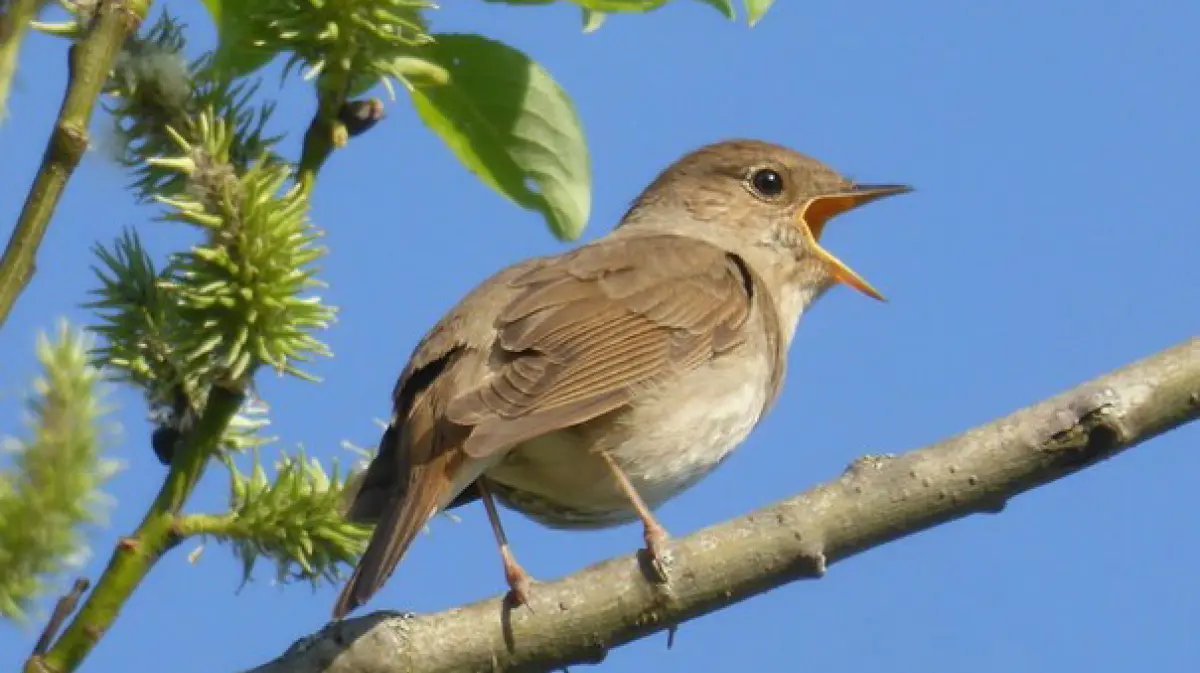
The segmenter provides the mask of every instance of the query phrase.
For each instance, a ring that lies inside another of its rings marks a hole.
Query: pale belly
[[[641,394],[635,404],[603,418],[537,438],[514,449],[502,461],[485,473],[499,499],[506,505],[547,526],[558,528],[600,528],[635,520],[634,510],[598,451],[603,449],[616,460],[646,503],[653,509],[698,482],[743,442],[760,419],[768,400],[769,372],[765,359],[759,366],[731,371],[727,363],[718,361],[691,372],[658,389]]]

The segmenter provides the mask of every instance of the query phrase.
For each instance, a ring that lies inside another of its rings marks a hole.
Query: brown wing
[[[464,453],[458,450],[470,429],[447,421],[444,411],[450,399],[480,381],[480,366],[495,334],[490,315],[514,293],[504,280],[540,263],[540,259],[506,270],[478,287],[447,315],[418,344],[393,392],[394,415],[380,442],[379,453],[357,483],[348,485],[347,495],[351,500],[345,516],[353,521],[378,521],[368,546],[334,606],[334,618],[339,618],[363,603],[384,584],[427,519],[476,479]]]
[[[522,291],[498,315],[499,334],[492,361],[500,367],[487,383],[451,401],[446,414],[456,424],[474,427],[462,447],[470,457],[483,457],[549,431],[580,423],[626,405],[638,391],[695,366],[742,343],[758,281],[741,259],[713,245],[698,240],[670,235],[610,239],[590,245],[517,276],[510,282]]]

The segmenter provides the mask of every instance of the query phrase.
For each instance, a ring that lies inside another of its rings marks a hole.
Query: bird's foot
[[[645,551],[648,558],[648,567],[650,571],[651,579],[660,584],[669,584],[667,569],[671,561],[670,552],[666,549],[666,545],[670,538],[669,533],[662,526],[652,519],[644,522],[644,529]]]
[[[516,561],[506,546],[501,549],[505,577],[509,590],[506,599],[513,607],[529,606],[530,589],[534,580]]]

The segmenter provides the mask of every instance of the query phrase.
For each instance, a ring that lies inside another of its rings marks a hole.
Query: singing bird
[[[790,345],[802,313],[837,282],[879,299],[880,293],[817,242],[833,216],[879,198],[911,191],[907,185],[858,185],[813,158],[761,140],[734,140],[708,145],[686,155],[662,172],[635,201],[613,232],[570,251],[517,263],[484,281],[452,308],[418,343],[393,392],[394,411],[375,458],[349,491],[348,519],[377,523],[369,545],[333,608],[338,619],[368,600],[389,577],[419,531],[438,512],[481,498],[498,543],[511,598],[520,604],[529,600],[530,579],[515,559],[503,533],[495,500],[553,529],[606,528],[640,519],[646,549],[661,575],[667,534],[651,511],[702,479],[745,439],[779,395]]]

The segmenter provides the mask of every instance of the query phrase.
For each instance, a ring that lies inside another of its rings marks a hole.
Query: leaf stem
[[[347,100],[351,74],[339,68],[330,67],[320,75],[317,82],[317,109],[304,137],[302,152],[297,173],[297,181],[306,193],[311,194],[319,171],[334,149],[344,146],[348,139],[348,133],[343,122],[339,118],[339,112]]]
[[[224,514],[191,514],[179,517],[176,522],[176,531],[180,539],[184,538],[208,535],[224,539],[234,537],[237,518],[232,512]]]
[[[186,444],[175,456],[160,491],[133,535],[119,542],[95,588],[61,637],[44,657],[30,657],[25,666],[25,673],[66,673],[75,670],[116,619],[122,607],[161,556],[181,541],[179,512],[196,485],[231,421],[245,400],[245,392],[219,386],[212,389],[202,415]]]
[[[68,53],[69,72],[67,90],[39,169],[0,263],[0,327],[6,321],[17,299],[35,272],[35,256],[66,184],[89,144],[88,127],[96,101],[126,37],[135,30],[148,11],[152,0],[100,0],[84,38],[70,47]],[[4,49],[17,49],[16,43]]]

